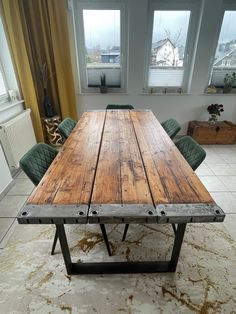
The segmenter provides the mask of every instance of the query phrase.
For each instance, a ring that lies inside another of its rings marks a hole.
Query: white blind
[[[107,75],[106,76],[106,85],[111,87],[115,87],[119,88],[120,87],[121,77],[121,71],[120,67],[115,68],[111,68],[93,67],[94,68],[88,67],[87,70],[88,85],[89,87],[96,86],[100,86],[100,76],[103,74]]]
[[[149,77],[148,86],[151,87],[182,87],[183,77],[184,72],[183,68],[154,68],[150,67],[149,70]]]
[[[210,84],[215,86],[217,87],[224,86],[224,78],[226,74],[231,74],[235,72],[236,74],[236,68],[230,67],[213,67],[211,79]]]

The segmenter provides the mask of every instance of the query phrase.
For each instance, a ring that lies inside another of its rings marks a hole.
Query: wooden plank
[[[214,203],[212,198],[195,173],[187,163],[174,144],[163,129],[152,112],[137,112],[134,111],[130,112],[139,144],[143,159],[150,187],[152,192],[152,196],[156,205],[168,203],[170,204],[203,203]]]
[[[113,203],[118,204],[122,204],[121,191],[121,186],[120,163],[120,147],[119,143],[120,139],[119,133],[120,131],[119,126],[119,122],[117,118],[118,115],[116,111],[109,111],[106,115],[106,121],[104,129],[102,143],[96,174],[92,196],[91,203],[94,204],[111,204]]]
[[[61,205],[86,204],[89,206],[94,179],[98,155],[106,113],[105,112],[91,112],[85,113],[77,124],[75,128],[63,147],[63,151],[57,156],[40,183],[27,202],[29,204],[36,204],[41,205],[50,204],[54,205],[57,204]]]
[[[118,116],[120,135],[120,151],[121,173],[122,202],[124,204],[153,204],[142,160],[137,141],[133,126],[129,112],[120,112]]]
[[[108,111],[107,113],[101,149],[93,192],[92,199],[92,204],[153,204],[141,157],[129,112],[130,111]]]

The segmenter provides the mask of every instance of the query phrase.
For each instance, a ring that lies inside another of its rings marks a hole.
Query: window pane
[[[181,87],[182,85],[184,70],[184,56],[186,44],[189,21],[190,15],[190,11],[154,11],[151,58],[149,68],[149,77],[148,86]]]
[[[0,70],[0,97],[7,94],[7,92],[4,81],[3,76]]]
[[[226,73],[231,74],[236,71],[236,11],[225,11],[224,17],[219,38],[214,59],[212,75],[211,80],[211,84],[219,87],[224,85],[224,78]]]
[[[100,85],[100,74],[106,74],[106,85],[112,87],[120,87],[120,67],[121,69],[120,60],[120,10],[83,10],[84,30],[86,54],[86,65],[88,84],[89,87]]]

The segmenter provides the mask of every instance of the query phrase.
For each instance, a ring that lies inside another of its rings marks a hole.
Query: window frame
[[[148,93],[189,93],[192,78],[194,61],[195,57],[195,50],[197,38],[199,21],[200,3],[195,3],[190,0],[188,1],[176,0],[174,4],[172,0],[168,0],[164,1],[153,1],[150,3],[148,15],[149,24],[148,25],[148,36],[146,48],[145,66],[144,73],[144,81],[143,92]],[[162,86],[148,86],[149,74],[149,70],[151,54],[152,40],[153,29],[154,11],[190,11],[189,25],[188,28],[186,42],[184,55],[185,55],[183,66],[184,71],[182,85],[181,87],[177,86],[170,86],[166,87]],[[194,56],[191,59],[190,56]]]
[[[120,75],[121,79],[120,83],[120,87],[115,88],[113,87],[108,87],[108,93],[122,93],[126,92],[127,86],[127,12],[125,3],[121,2],[117,3],[118,2],[83,2],[76,0],[74,0],[74,22],[76,33],[75,32],[77,55],[77,59],[79,72],[80,88],[80,93],[100,93],[99,87],[89,87],[87,83],[86,58],[85,36],[84,31],[83,10],[120,10]]]
[[[227,2],[227,0],[223,2],[221,10],[221,22],[219,25],[217,36],[216,35],[215,40],[212,51],[212,55],[210,61],[208,74],[208,78],[205,90],[204,92],[208,94],[207,91],[206,91],[209,86],[212,85],[212,77],[214,61],[215,56],[217,47],[218,45],[220,35],[224,18],[225,12],[228,11],[235,11],[236,13],[236,3],[234,3],[229,0]],[[228,72],[236,72],[236,67],[231,67]],[[223,96],[223,92],[222,90],[222,94]],[[216,87],[217,88],[220,86]]]

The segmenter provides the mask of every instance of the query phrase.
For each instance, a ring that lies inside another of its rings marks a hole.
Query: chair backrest
[[[192,168],[194,170],[196,170],[201,163],[202,163],[206,156],[206,152],[205,151],[195,140],[188,136],[185,136],[175,142],[175,144],[181,153]]]
[[[162,126],[171,139],[173,139],[176,135],[181,129],[181,128],[180,124],[174,119],[172,118],[170,119],[169,119],[161,123]]]
[[[47,170],[54,159],[58,153],[58,151],[54,148],[46,144],[42,143],[39,143],[35,145],[21,158],[20,163],[20,167],[35,185],[39,185],[38,184]]]
[[[106,108],[108,110],[119,110],[126,109],[133,110],[134,108],[132,105],[128,104],[108,104]]]
[[[60,132],[65,139],[67,139],[72,131],[76,125],[76,121],[72,120],[74,119],[69,118],[65,118],[58,126],[58,128]]]

